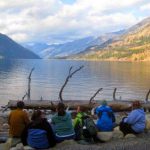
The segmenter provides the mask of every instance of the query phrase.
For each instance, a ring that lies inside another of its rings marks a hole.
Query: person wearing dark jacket
[[[52,129],[50,124],[49,123],[45,117],[44,119],[42,112],[39,110],[38,110],[34,112],[31,118],[32,122],[26,127],[22,134],[21,138],[23,145],[28,145],[34,148],[41,149],[46,149],[52,147],[56,145],[55,137]]]

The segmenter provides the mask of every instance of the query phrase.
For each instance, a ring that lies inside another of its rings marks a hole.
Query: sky
[[[42,42],[51,44],[54,43],[62,43],[90,36],[95,36],[95,37],[105,34],[103,33],[113,32],[128,28],[137,23],[143,19],[150,16],[150,0],[0,0],[0,33],[7,35],[14,40],[20,43],[33,42]]]

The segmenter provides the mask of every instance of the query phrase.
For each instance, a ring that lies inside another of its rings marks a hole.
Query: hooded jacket
[[[110,107],[106,105],[102,105],[96,108],[96,113],[98,116],[99,117],[97,121],[97,127],[99,130],[100,131],[112,131],[113,129],[113,122],[115,121],[115,117],[111,108],[112,107]]]
[[[73,127],[72,122],[71,114],[66,112],[64,116],[59,116],[58,113],[52,118],[52,123],[54,126],[55,135],[57,136],[61,136],[62,138],[62,136],[73,135],[75,134],[74,131]]]
[[[50,124],[48,123],[47,119],[43,118],[42,119],[34,121],[33,121],[30,123],[28,125],[24,130],[22,134],[21,138],[23,145],[27,145],[27,144],[32,147],[35,148],[40,149],[44,149],[55,146],[56,143],[54,134]]]
[[[135,109],[131,111],[131,113],[127,116],[128,117],[124,119],[124,122],[130,124],[132,129],[136,132],[139,133],[144,131],[145,126],[146,122],[145,113],[143,109]]]
[[[73,125],[75,128],[77,124],[78,125],[79,124],[82,128],[83,124],[83,117],[86,116],[87,116],[87,114],[83,112],[78,112],[74,120]]]

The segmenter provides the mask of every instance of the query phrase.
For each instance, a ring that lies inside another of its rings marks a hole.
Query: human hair
[[[133,109],[140,108],[142,107],[140,101],[136,100],[137,101],[133,101],[132,104]]]
[[[17,104],[17,108],[23,109],[24,107],[24,102],[22,101],[18,101]]]
[[[81,106],[77,106],[79,107],[77,108],[79,112],[85,112],[86,111],[86,107],[82,105],[79,105]]]
[[[32,122],[33,121],[37,120],[41,118],[42,112],[39,110],[35,110],[37,111],[34,111],[31,117]]]
[[[65,106],[64,103],[58,103],[57,108],[58,116],[64,116],[66,112],[65,110]]]

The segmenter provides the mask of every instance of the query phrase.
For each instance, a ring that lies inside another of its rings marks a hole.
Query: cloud
[[[21,40],[19,41],[24,41],[28,40],[28,35],[24,33],[15,33],[17,34],[13,34],[11,35],[10,33],[11,38]]]
[[[125,28],[129,27],[137,23],[140,19],[145,17],[144,14],[136,15],[136,13],[144,10],[150,7],[146,8],[145,3],[148,1],[144,0],[120,0],[122,1],[114,0],[87,0],[72,0],[70,4],[67,0],[32,0],[28,1],[12,0],[7,1],[5,0],[0,0],[0,31],[5,34],[6,34],[15,40],[19,42],[41,41],[50,43],[57,42],[64,42],[66,41],[93,35],[97,36],[106,32],[116,31]]]
[[[150,3],[148,3],[144,5],[139,8],[143,11],[149,11],[150,9]]]

